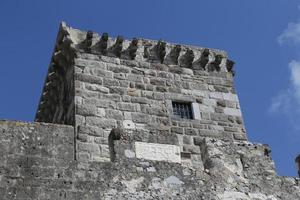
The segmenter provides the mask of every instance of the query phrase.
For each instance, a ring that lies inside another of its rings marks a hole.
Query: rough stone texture
[[[75,121],[74,104],[74,66],[74,61],[75,51],[70,47],[71,43],[70,39],[65,37],[65,33],[61,26],[61,28],[58,34],[55,49],[49,67],[47,77],[46,77],[43,91],[41,95],[40,101],[36,115],[35,121],[42,122],[65,124],[70,125],[74,125]]]
[[[122,127],[126,121],[125,129],[130,122],[130,128],[153,134],[170,133],[175,129],[178,139],[184,137],[186,141],[193,141],[195,137],[210,137],[234,140],[247,140],[238,99],[233,84],[233,73],[232,68],[228,68],[229,61],[225,52],[220,50],[200,48],[141,39],[128,40],[108,38],[104,46],[107,33],[99,37],[97,33],[81,31],[62,25],[59,32],[56,46],[48,76],[52,74],[53,63],[65,62],[57,67],[61,71],[57,90],[48,88],[50,78],[47,78],[43,93],[54,91],[58,92],[57,98],[58,104],[50,97],[42,95],[36,120],[37,121],[75,125],[77,132],[76,151],[77,159],[89,157],[91,161],[102,157],[104,162],[109,158],[108,151],[107,137],[113,128]],[[194,110],[194,120],[186,120],[173,116],[172,101],[182,101],[191,103]],[[180,143],[182,152],[194,152],[195,147],[193,143],[188,144]],[[94,134],[98,128],[102,129],[101,134]],[[85,129],[92,130],[84,133]]]
[[[142,39],[124,40],[120,35],[115,39],[111,38],[105,33],[99,36],[91,31],[86,32],[71,28],[62,23],[58,35],[56,44],[36,116],[35,123],[27,123],[11,121],[0,121],[0,152],[2,160],[0,164],[0,199],[126,199],[192,199],[215,200],[289,200],[300,199],[299,178],[281,177],[276,174],[268,145],[248,143],[238,99],[233,84],[233,62],[228,59],[225,51],[166,43],[162,41],[154,41]],[[194,119],[182,119],[173,115],[172,101],[192,103]]]
[[[192,161],[187,158],[179,163],[138,159],[135,155],[135,133],[122,131],[120,140],[114,140],[115,162],[78,162],[73,160],[73,139],[74,131],[72,126],[55,125],[42,123],[28,123],[8,121],[0,121],[0,149],[2,161],[0,165],[0,199],[44,200],[49,199],[151,199],[203,199],[254,200],[283,200],[300,199],[299,179],[277,176],[274,170],[274,165],[268,153],[268,147],[247,142],[229,142],[207,138],[201,140],[197,146],[200,150],[200,156]]]

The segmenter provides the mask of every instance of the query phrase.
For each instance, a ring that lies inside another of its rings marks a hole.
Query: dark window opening
[[[172,102],[173,112],[174,115],[180,117],[180,118],[189,119],[193,119],[193,115],[192,110],[191,103],[181,102]]]

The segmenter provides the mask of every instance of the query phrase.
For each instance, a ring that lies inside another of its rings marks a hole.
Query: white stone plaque
[[[139,142],[135,142],[135,146],[136,156],[138,158],[149,160],[162,161],[181,163],[180,151],[180,147],[175,145],[163,144],[151,143]]]

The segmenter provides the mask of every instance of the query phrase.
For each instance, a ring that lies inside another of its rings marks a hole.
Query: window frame
[[[179,119],[189,120],[193,120],[194,118],[194,114],[192,102],[176,101],[172,101],[172,112],[173,116],[174,116]]]

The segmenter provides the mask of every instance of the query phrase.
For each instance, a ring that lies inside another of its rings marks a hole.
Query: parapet
[[[65,23],[61,23],[61,30],[65,35],[72,48],[76,51],[83,53],[87,53],[100,56],[102,55],[111,57],[115,57],[126,60],[133,60],[141,62],[161,63],[170,66],[178,66],[195,70],[208,71],[212,72],[215,71],[225,71],[234,73],[233,68],[234,62],[228,59],[226,51],[215,49],[176,44],[168,43],[161,40],[157,41],[146,39],[133,38],[132,40],[127,40],[120,36],[116,38],[112,38],[108,36],[108,33],[103,33],[101,36],[94,32],[90,31],[83,31],[69,27]]]

